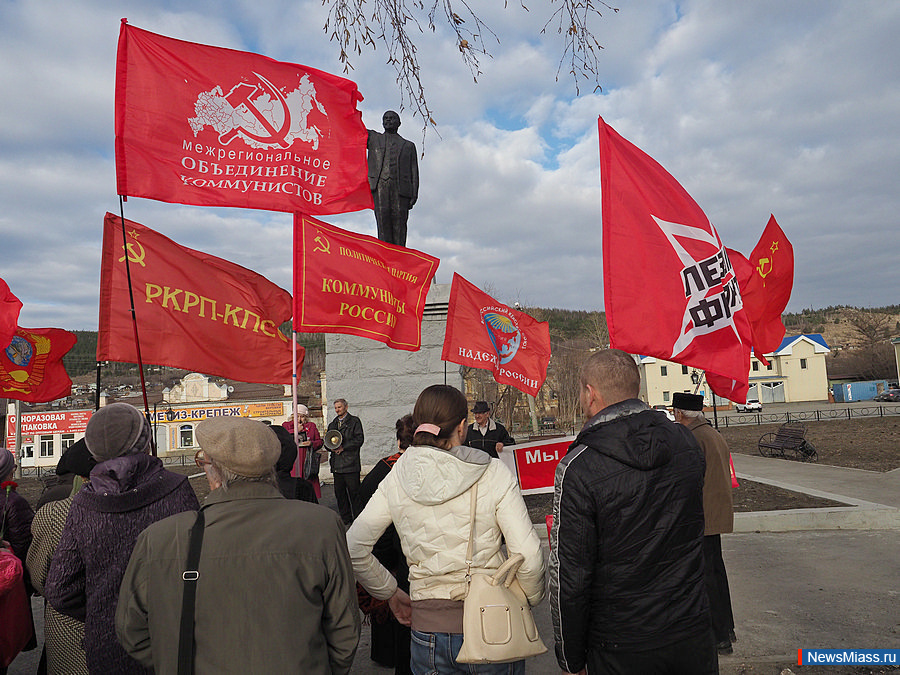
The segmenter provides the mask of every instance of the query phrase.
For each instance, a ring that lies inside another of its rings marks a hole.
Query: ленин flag
[[[421,323],[427,294],[439,263],[437,258],[416,250],[387,243],[366,235],[349,232],[301,214],[294,214],[294,328],[299,332],[328,332],[354,335],[380,341],[395,349],[417,351],[421,345]]]
[[[17,327],[9,345],[0,352],[0,397],[36,403],[48,402],[67,396],[71,393],[72,382],[63,363],[63,358],[75,344],[78,338],[72,333],[58,328],[46,328],[32,329]]]
[[[108,212],[104,224],[97,359],[136,363],[137,359],[125,264],[126,251],[129,259],[142,361],[146,363],[176,367],[253,383],[290,384],[292,377],[292,353],[290,343],[278,327],[291,318],[291,295],[262,276],[229,261],[181,246],[163,235],[133,221],[125,220],[125,239],[120,218]]]
[[[122,23],[118,44],[115,113],[117,185],[119,194],[201,206],[226,206],[328,215],[373,207],[367,179],[366,145],[368,134],[356,104],[363,99],[353,81],[301,65],[279,62],[260,55],[171,39]]]
[[[454,273],[450,296],[442,359],[467,366],[492,370],[496,381],[513,387],[535,397],[546,378],[551,349],[548,323],[538,321],[523,312],[512,309],[498,302],[459,275]]]
[[[604,284],[606,313],[611,345],[634,354],[653,356],[705,370],[710,387],[716,394],[738,402],[746,401],[749,373],[750,326],[743,306],[738,281],[727,252],[714,226],[682,186],[657,162],[619,135],[600,118],[599,123],[602,200]]]

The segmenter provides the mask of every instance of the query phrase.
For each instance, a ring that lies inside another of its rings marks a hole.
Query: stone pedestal
[[[326,357],[327,391],[323,386],[323,395],[328,404],[326,424],[334,418],[333,401],[338,398],[346,398],[350,412],[360,418],[365,432],[365,442],[361,451],[363,470],[396,451],[395,421],[405,414],[410,413],[420,392],[431,384],[449,384],[462,390],[461,366],[441,360],[447,314],[450,285],[432,285],[427,297],[422,324],[422,344],[419,351],[414,352],[392,349],[380,342],[354,336],[326,334]]]

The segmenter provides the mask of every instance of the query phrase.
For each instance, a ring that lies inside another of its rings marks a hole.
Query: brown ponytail
[[[467,402],[464,395],[457,388],[447,385],[432,385],[423,390],[416,402],[413,413],[416,425],[429,424],[439,426],[440,432],[436,435],[428,431],[418,431],[413,438],[413,444],[437,447],[449,450],[450,444],[449,438],[452,434],[454,429],[467,417]]]

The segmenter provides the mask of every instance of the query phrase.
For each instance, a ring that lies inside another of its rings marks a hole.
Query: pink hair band
[[[441,429],[437,425],[425,423],[426,424],[421,424],[417,427],[416,432],[424,431],[432,434],[436,436],[440,435]]]

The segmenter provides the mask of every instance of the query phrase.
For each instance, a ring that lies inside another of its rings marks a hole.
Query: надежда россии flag
[[[363,99],[353,81],[300,65],[275,61],[264,56],[173,39],[130,26],[123,19],[118,43],[115,109],[116,165],[118,194],[193,205],[238,207],[313,214],[332,214],[373,208],[367,177],[366,147],[368,134],[356,104]]]
[[[442,359],[463,365],[492,370],[497,383],[510,385],[532,396],[536,395],[546,378],[551,349],[548,323],[538,321],[523,312],[512,309],[498,302],[455,272],[451,289]]]
[[[251,383],[289,384],[293,376],[291,342],[278,328],[291,317],[291,295],[259,274],[226,260],[181,246],[163,235],[134,221],[125,220],[125,242],[120,217],[107,212],[104,222],[97,359],[137,363],[137,358],[125,265],[126,253],[129,261],[142,360],[146,363],[182,368]],[[302,365],[303,349],[298,347],[298,360]]]
[[[605,306],[611,346],[636,354],[654,356],[705,370],[708,383],[714,392],[735,402],[745,402],[749,376],[750,325],[743,306],[736,273],[714,226],[682,186],[653,159],[616,133],[600,117],[599,122],[603,231],[603,251]]]

